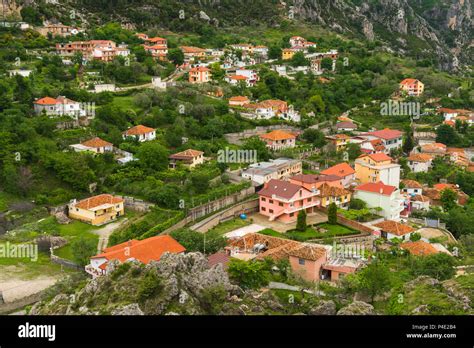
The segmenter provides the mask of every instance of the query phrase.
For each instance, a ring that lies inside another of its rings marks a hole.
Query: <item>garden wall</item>
[[[337,220],[340,224],[358,231],[364,234],[371,234],[375,231],[373,229],[359,222],[352,220],[346,218],[340,214],[337,214]],[[323,207],[318,207],[319,210],[326,214],[328,213],[328,209]]]

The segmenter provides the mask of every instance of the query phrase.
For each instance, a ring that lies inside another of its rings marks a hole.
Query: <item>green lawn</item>
[[[13,195],[0,191],[0,212],[6,211],[8,209],[8,205],[16,201],[17,200]]]
[[[135,105],[133,96],[115,96],[113,100],[112,104],[123,109],[131,109],[137,112],[141,109]]]
[[[240,218],[236,218],[231,220],[223,222],[210,230],[207,232],[211,232],[216,233],[220,235],[227,233],[239,228],[244,227],[251,224],[251,222],[247,220],[244,220]]]
[[[293,230],[285,233],[281,233],[268,228],[264,230],[257,232],[259,233],[271,236],[302,241],[302,242],[307,240],[321,238],[331,238],[329,237],[348,235],[357,234],[360,232],[341,225],[331,225],[327,223],[324,223],[316,225],[327,230],[327,232],[323,233],[317,232],[314,227],[309,227],[304,231],[297,231]]]
[[[98,244],[99,236],[91,232],[102,227],[93,226],[79,221],[75,221],[71,223],[66,225],[59,225],[60,235],[68,240],[68,244],[60,248],[55,250],[55,255],[69,260],[73,260],[73,257],[71,247],[71,243],[76,237],[82,236],[87,239],[92,239]]]

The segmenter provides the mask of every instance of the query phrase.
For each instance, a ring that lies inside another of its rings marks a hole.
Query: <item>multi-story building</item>
[[[361,183],[369,183],[382,182],[387,185],[398,187],[400,182],[400,165],[398,164],[392,163],[392,158],[384,153],[374,153],[376,154],[362,155],[357,159],[355,161],[355,175],[357,180]]]
[[[310,215],[317,212],[317,208],[320,204],[320,200],[318,196],[319,190],[311,191],[301,186],[285,181],[273,179],[266,183],[263,189],[259,191],[259,213],[268,217],[270,221],[277,220],[284,222],[291,222],[295,221],[299,212],[305,210],[308,215]]]
[[[283,131],[279,130],[275,130],[271,132],[259,136],[267,145],[271,150],[276,151],[288,148],[292,148],[296,146],[296,135]]]
[[[368,207],[373,208],[380,208],[381,210],[379,214],[388,219],[397,221],[400,220],[400,214],[404,209],[404,200],[401,196],[399,189],[394,186],[386,185],[381,182],[376,182],[374,183],[370,182],[361,185],[355,188],[354,198],[360,199],[366,202]]]
[[[344,163],[340,163],[321,171],[321,174],[327,176],[336,176],[341,178],[341,182],[343,186],[343,187],[347,187],[351,185],[355,180],[355,171],[348,163],[342,162]]]
[[[49,116],[62,116],[79,117],[86,116],[86,111],[81,107],[81,103],[74,101],[63,96],[56,97],[58,98],[45,97],[38,99],[34,101],[34,111],[36,115],[45,114]]]
[[[260,162],[252,164],[245,170],[242,172],[241,176],[247,179],[251,180],[260,184],[264,184],[272,179],[283,180],[302,173],[302,162],[298,160],[291,159],[285,158],[277,158],[279,159],[271,160],[268,162]]]
[[[433,157],[431,155],[424,153],[412,153],[407,159],[408,163],[407,164],[411,171],[416,172],[414,173],[421,172],[426,172],[431,168],[432,164]]]
[[[385,147],[385,152],[389,154],[391,150],[396,150],[402,147],[402,140],[403,134],[401,131],[389,129],[388,127],[384,129],[366,133],[360,135],[370,140],[380,139]]]
[[[178,163],[179,163],[190,168],[193,168],[198,165],[204,163],[204,152],[191,149],[186,150],[175,154],[170,155],[169,158],[170,159],[169,168],[175,169]]]
[[[113,196],[109,194],[103,194],[92,197],[79,201],[73,200],[68,206],[68,216],[73,219],[79,220],[97,226],[116,220],[120,216],[124,215],[124,202],[122,198]]]
[[[401,92],[409,96],[413,96],[418,97],[422,95],[424,90],[424,84],[420,81],[416,79],[410,78],[406,78],[400,82],[399,87]]]
[[[193,84],[204,83],[210,82],[211,78],[211,73],[210,69],[201,66],[197,66],[190,69],[189,74],[189,82]]]

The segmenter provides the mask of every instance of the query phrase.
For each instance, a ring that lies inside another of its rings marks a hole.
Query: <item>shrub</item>
[[[328,213],[328,223],[333,225],[337,224],[337,207],[335,203],[331,203],[329,206]]]
[[[140,282],[138,289],[138,300],[142,302],[156,295],[161,291],[163,287],[160,280],[155,272],[149,271]]]
[[[71,249],[74,261],[80,265],[84,266],[88,264],[91,256],[95,255],[97,251],[97,245],[95,240],[87,239],[81,236],[74,240],[71,244]]]
[[[307,215],[305,210],[303,210],[298,213],[297,218],[296,230],[301,231],[305,231],[307,227],[307,223],[306,221]]]
[[[245,261],[234,259],[229,262],[228,272],[231,279],[239,284],[243,288],[251,289],[254,288],[258,288],[262,286],[267,285],[270,275],[266,268],[266,264],[262,262],[256,261]]]
[[[414,241],[413,242],[417,241],[421,239],[421,235],[418,233],[414,233],[410,235],[410,241]]]

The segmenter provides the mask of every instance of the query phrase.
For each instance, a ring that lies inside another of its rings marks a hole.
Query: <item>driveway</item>
[[[99,254],[106,248],[108,244],[108,240],[111,234],[116,230],[129,219],[125,218],[115,222],[108,224],[101,228],[96,230],[92,230],[93,233],[98,235],[99,237],[98,247],[97,250]]]
[[[285,223],[278,221],[269,221],[268,218],[258,213],[252,213],[248,215],[248,220],[253,219],[253,223],[269,228],[281,233],[284,233],[289,230],[296,228],[296,221],[291,223]],[[307,217],[307,225],[321,223],[327,221],[327,215],[320,212],[317,212]]]

